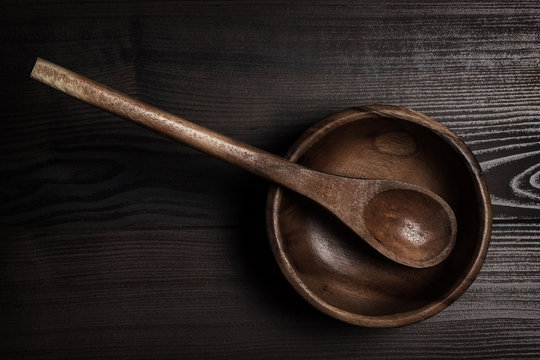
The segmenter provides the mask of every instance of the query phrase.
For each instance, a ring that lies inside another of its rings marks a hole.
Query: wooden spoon
[[[143,103],[38,57],[30,77],[74,97],[175,139],[191,147],[223,160],[299,193],[321,205],[336,216],[375,249],[385,256],[399,263],[413,267],[422,268],[438,264],[448,256],[454,247],[457,228],[455,215],[447,203],[431,191],[414,185],[390,180],[349,178],[315,171],[282,158],[212,131],[149,105]]]

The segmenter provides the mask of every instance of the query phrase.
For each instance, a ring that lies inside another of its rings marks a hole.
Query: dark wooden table
[[[2,116],[0,130],[0,321],[0,355],[1,359],[66,358],[318,358],[540,358],[540,5],[537,1],[503,2],[392,2],[386,1],[234,2],[111,1],[91,0],[83,2],[39,2],[3,1],[1,19]],[[59,93],[27,78],[38,55],[210,128],[280,155],[309,126],[327,115],[350,106],[376,103],[406,106],[433,116],[460,135],[476,154],[485,172],[493,203],[494,219],[492,242],[483,270],[465,295],[439,315],[415,325],[394,329],[370,329],[347,325],[316,311],[294,292],[279,271],[270,250],[265,231],[265,203],[268,184],[255,177]]]

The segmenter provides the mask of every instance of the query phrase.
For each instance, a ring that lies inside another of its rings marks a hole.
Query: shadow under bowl
[[[392,106],[365,106],[342,111],[328,117],[307,130],[293,145],[286,156],[290,160],[319,171],[353,177],[398,180],[427,188],[442,197],[451,207],[456,215],[458,230],[455,248],[447,259],[438,265],[422,269],[408,267],[391,261],[374,250],[332,215],[306,198],[276,186],[270,188],[267,206],[267,224],[271,246],[280,268],[293,287],[309,302],[324,313],[351,324],[370,327],[393,327],[411,324],[435,315],[461,296],[474,280],[482,265],[488,248],[491,230],[491,209],[488,191],[480,168],[474,156],[465,144],[452,132],[432,118],[408,109]]]

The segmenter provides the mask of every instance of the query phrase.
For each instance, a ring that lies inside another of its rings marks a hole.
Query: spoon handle
[[[309,197],[316,201],[320,200],[317,195],[313,196],[313,189],[321,187],[328,175],[307,169],[290,161],[190,122],[184,119],[137,100],[48,61],[38,58],[31,73],[30,77],[58,90],[85,102],[163,134],[197,150],[201,151]]]

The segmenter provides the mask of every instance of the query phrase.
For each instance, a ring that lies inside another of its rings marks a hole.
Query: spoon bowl
[[[273,187],[269,191],[267,206],[267,225],[271,246],[280,268],[290,283],[307,301],[326,314],[352,324],[370,327],[391,327],[407,325],[423,320],[440,312],[463,294],[479,272],[487,251],[491,229],[491,207],[485,182],[475,157],[458,137],[434,119],[414,111],[393,106],[366,106],[342,111],[328,117],[307,130],[291,147],[286,156],[290,160],[319,171],[348,177],[375,178],[406,182],[427,189],[441,197],[452,209],[458,224],[454,248],[446,259],[437,265],[425,268],[414,268],[391,261],[358,239],[357,235],[317,206],[286,189]],[[413,208],[435,218],[438,208],[418,192],[410,193],[400,189],[398,194],[383,192],[373,198],[366,206],[366,225],[375,236],[399,236],[404,233],[416,231],[416,224],[404,222],[411,210],[407,202],[424,204]],[[439,236],[446,233],[446,225],[439,223],[430,233],[419,236]],[[420,241],[412,244],[405,250],[412,256],[417,248],[422,246]],[[381,208],[392,207],[389,215],[381,214]],[[412,216],[417,219],[425,216],[421,214]]]
[[[400,263],[407,263],[411,266],[420,268],[436,265],[445,259],[450,253],[454,247],[456,234],[455,216],[448,206],[443,206],[444,202],[438,201],[422,192],[410,190],[394,189],[381,192],[374,196],[366,206],[364,217],[367,229],[377,241],[383,241],[390,254],[401,258]]]

